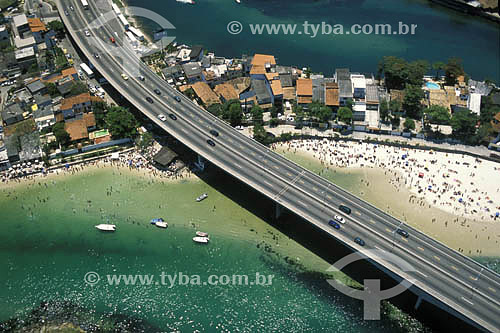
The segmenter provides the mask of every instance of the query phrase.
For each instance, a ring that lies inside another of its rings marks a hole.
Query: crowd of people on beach
[[[306,153],[315,158],[326,168],[381,168],[392,177],[390,182],[399,191],[402,186],[407,187],[413,194],[409,201],[416,203],[419,199],[423,199],[430,204],[458,216],[480,219],[500,219],[500,182],[494,182],[500,178],[500,164],[490,161],[478,159],[467,155],[438,152],[431,150],[413,149],[351,141],[331,141],[326,140],[297,140],[275,145],[274,148],[281,148],[294,153],[301,152]]]
[[[34,179],[35,177],[52,175],[67,174],[74,174],[79,171],[81,171],[90,166],[97,167],[107,167],[111,166],[118,167],[125,167],[129,169],[144,172],[152,176],[167,179],[178,179],[183,178],[187,175],[182,171],[190,172],[186,168],[180,172],[167,169],[160,169],[155,166],[153,162],[153,156],[162,148],[155,145],[141,151],[136,148],[130,149],[126,151],[113,153],[101,157],[75,162],[62,163],[55,167],[46,168],[42,162],[36,161],[33,163],[23,163],[15,165],[8,169],[0,172],[1,183],[20,182],[26,179]]]

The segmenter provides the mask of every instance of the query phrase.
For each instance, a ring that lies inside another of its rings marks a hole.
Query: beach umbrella
[[[496,218],[500,217],[500,212],[496,212],[495,216]]]
[[[66,162],[65,166],[68,170],[69,167],[69,164],[67,163]]]

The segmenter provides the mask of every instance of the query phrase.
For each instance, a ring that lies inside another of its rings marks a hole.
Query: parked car
[[[359,237],[355,237],[354,240],[354,242],[360,245],[360,246],[364,246],[365,244],[365,242]]]
[[[340,224],[333,220],[330,220],[329,223],[329,225],[335,228],[336,229],[340,229]]]
[[[209,139],[205,141],[211,146],[214,147],[215,145],[215,143],[211,140]]]
[[[348,215],[352,213],[350,212],[352,212],[350,208],[344,205],[339,205],[339,210],[340,210],[346,214],[348,214]]]
[[[216,137],[220,136],[219,135],[219,133],[215,130],[212,129],[208,132],[211,132],[209,133]]]
[[[400,235],[406,238],[410,237],[409,236],[409,233],[405,230],[398,228],[396,232]]]

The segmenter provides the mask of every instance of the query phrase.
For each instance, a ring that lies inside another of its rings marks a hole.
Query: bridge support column
[[[200,155],[198,155],[197,158],[198,158],[197,162],[195,162],[196,167],[201,171],[203,171],[205,168],[205,159]]]
[[[420,296],[418,296],[418,298],[414,308],[415,310],[419,310],[418,309],[422,301],[422,297]]]
[[[283,210],[283,206],[279,205],[281,204],[276,203],[275,206],[275,219],[277,220],[281,215]]]

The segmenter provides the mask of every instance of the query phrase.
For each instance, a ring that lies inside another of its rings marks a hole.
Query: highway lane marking
[[[298,203],[299,203],[305,207],[308,208],[306,207],[310,207],[308,205],[301,201],[298,201]]]
[[[300,180],[298,181],[302,184],[304,184],[306,183],[302,180]]]
[[[384,229],[388,232],[393,233],[391,232],[393,231],[388,228]]]
[[[424,251],[424,248],[423,248],[419,246],[420,247],[417,247],[419,250]]]
[[[425,274],[419,271],[415,271],[418,273],[423,276],[427,278],[428,276]]]
[[[256,153],[255,152],[251,152],[252,157],[253,156],[256,156]],[[241,146],[240,145],[240,147],[241,147]]]
[[[463,297],[460,298],[465,301],[471,305],[475,304],[473,303],[469,300]]]
[[[279,169],[279,166],[275,165],[274,166],[275,169]]]
[[[374,224],[377,223],[372,219],[371,219],[368,221]]]
[[[316,191],[318,191],[318,188],[314,186],[313,185],[313,190]]]
[[[437,260],[440,261],[441,259],[437,256],[434,255],[433,257]]]
[[[235,163],[235,165],[241,169],[244,168],[239,164]]]
[[[333,197],[329,195],[327,195],[327,198],[332,199],[333,199]]]
[[[287,172],[287,175],[291,177],[292,176],[294,176],[289,172]]]
[[[496,291],[494,288],[490,287],[488,287],[489,290],[493,292],[497,292]]]
[[[359,216],[361,216],[361,213],[359,211],[355,211],[355,214]]]
[[[273,186],[270,182],[266,181],[264,181],[265,183],[271,187],[273,187]]]
[[[181,128],[181,129],[184,133],[188,134],[187,130],[185,128]]]
[[[473,276],[470,275],[469,278],[474,281],[477,281],[477,278]]]
[[[402,240],[408,243],[409,242],[407,238],[403,237],[401,237]]]
[[[455,271],[459,271],[459,270],[456,266],[453,265],[451,266],[453,270],[454,268]]]

